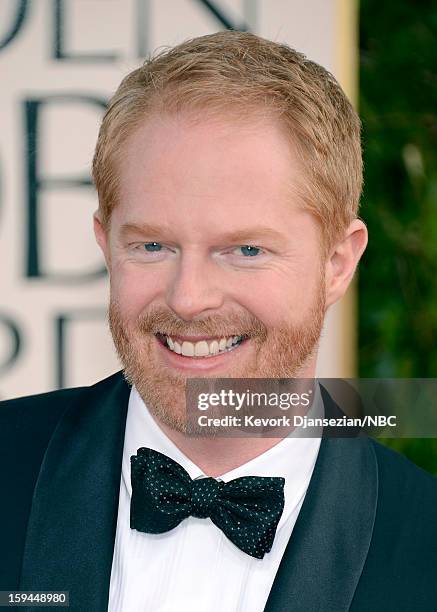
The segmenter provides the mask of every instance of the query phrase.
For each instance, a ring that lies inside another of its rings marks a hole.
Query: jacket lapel
[[[69,591],[71,611],[99,612],[107,609],[110,577],[117,516],[122,454],[128,401],[130,389],[119,373],[84,391],[63,416],[53,435],[46,452],[35,489],[25,542],[20,586],[21,590]]]
[[[370,440],[366,437],[348,438],[323,438],[310,484],[297,521],[278,570],[264,612],[307,612],[311,610],[322,610],[326,612],[343,612],[349,610],[369,549],[375,518],[378,493],[378,477],[376,457]]]

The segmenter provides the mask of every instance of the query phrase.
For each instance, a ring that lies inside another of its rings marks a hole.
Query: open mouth
[[[158,332],[156,336],[160,343],[169,350],[177,354],[187,357],[199,359],[203,359],[219,355],[233,350],[242,344],[248,337],[244,335],[236,335],[217,338],[203,338],[196,342],[184,340],[177,336],[172,337]]]

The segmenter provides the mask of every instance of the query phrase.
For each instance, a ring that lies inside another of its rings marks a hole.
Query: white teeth
[[[201,357],[209,355],[209,347],[207,342],[205,341],[200,341],[195,344],[195,356],[197,357]]]
[[[182,345],[182,355],[191,357],[194,356],[194,345],[190,342],[184,341]]]
[[[222,352],[232,350],[241,338],[241,336],[234,336],[226,338],[215,339],[210,342],[204,340],[194,343],[185,340],[182,345],[178,342],[173,340],[170,336],[165,336],[167,347],[172,351],[187,357],[207,357],[212,355],[216,355]]]

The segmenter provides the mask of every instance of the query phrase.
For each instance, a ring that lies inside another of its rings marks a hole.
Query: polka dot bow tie
[[[193,480],[182,466],[162,453],[144,447],[138,449],[137,455],[131,457],[131,471],[132,493],[130,515],[130,527],[138,531],[157,534],[173,529],[189,516],[208,518],[239,548],[246,553],[260,560],[271,550],[277,526],[284,508],[284,487],[285,479],[280,477],[258,477],[250,476],[237,478],[226,483],[211,477],[207,477]]]

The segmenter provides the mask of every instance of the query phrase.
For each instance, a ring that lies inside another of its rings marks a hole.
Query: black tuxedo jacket
[[[0,590],[64,590],[70,592],[70,610],[76,612],[104,612],[107,607],[116,524],[125,423],[130,389],[119,373],[91,387],[66,390],[3,402],[0,406]],[[368,438],[350,439],[324,438],[306,497],[273,584],[265,610],[269,612],[413,612],[437,610],[437,480],[399,455]],[[325,394],[325,404],[333,401]]]

